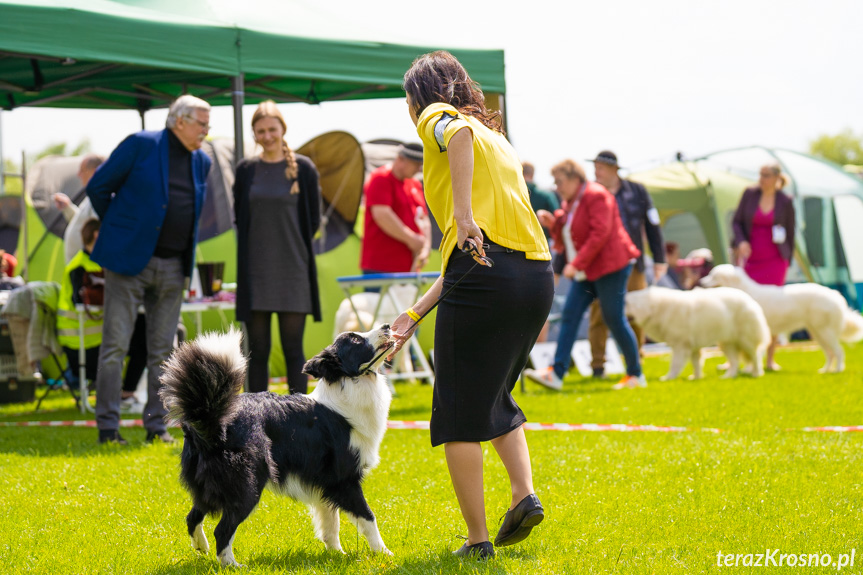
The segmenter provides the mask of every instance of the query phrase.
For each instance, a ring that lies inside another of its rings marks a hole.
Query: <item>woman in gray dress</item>
[[[254,138],[263,150],[259,156],[241,161],[237,168],[234,189],[234,202],[237,231],[237,319],[246,323],[250,353],[248,387],[249,392],[266,391],[268,387],[272,313],[276,315],[291,393],[306,393],[308,378],[301,372],[306,358],[302,347],[306,316],[310,314],[319,322],[321,315],[312,239],[320,223],[320,189],[317,169],[309,158],[294,153],[285,142],[286,122],[273,101],[260,102],[252,118]]]

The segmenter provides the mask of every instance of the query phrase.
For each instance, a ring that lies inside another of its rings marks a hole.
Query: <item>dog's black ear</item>
[[[319,355],[306,362],[303,368],[302,372],[311,376],[316,379],[320,379],[321,377],[322,360]]]
[[[344,375],[341,367],[341,363],[337,353],[333,350],[333,346],[329,346],[307,362],[303,368],[303,372],[319,380],[330,382],[336,381]]]

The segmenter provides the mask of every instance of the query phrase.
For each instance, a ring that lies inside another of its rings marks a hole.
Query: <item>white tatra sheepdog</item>
[[[739,289],[752,296],[762,308],[773,336],[786,335],[805,328],[813,339],[820,345],[826,356],[826,364],[819,372],[841,372],[845,369],[844,350],[840,341],[852,343],[863,339],[863,316],[849,308],[845,299],[839,292],[815,283],[790,284],[783,286],[760,285],[750,278],[742,268],[726,264],[715,266],[701,282],[706,287],[725,286]]]
[[[625,297],[625,310],[645,331],[652,339],[667,343],[672,349],[671,367],[668,372],[661,380],[677,379],[688,360],[693,364],[693,379],[700,379],[703,374],[703,361],[700,350],[705,346],[718,345],[728,359],[729,368],[723,377],[735,377],[738,372],[741,356],[753,366],[752,375],[759,378],[763,373],[762,358],[770,339],[770,332],[762,310],[754,299],[739,290],[729,288],[699,289],[687,291],[658,287],[650,287],[627,293]]]

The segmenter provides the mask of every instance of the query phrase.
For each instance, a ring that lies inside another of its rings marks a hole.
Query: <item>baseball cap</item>
[[[401,144],[398,149],[398,154],[406,159],[414,161],[419,163],[423,163],[423,149],[422,144],[416,143]]]

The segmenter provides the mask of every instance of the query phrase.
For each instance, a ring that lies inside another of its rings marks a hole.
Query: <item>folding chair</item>
[[[65,387],[73,398],[77,409],[81,410],[79,397],[75,392],[74,386],[67,376],[58,357],[55,353],[51,353],[51,357],[59,373],[58,378],[44,379],[46,384],[46,388],[43,394],[38,398],[35,410],[38,411],[42,402],[48,395],[52,391]]]
[[[73,387],[65,375],[59,355],[63,352],[56,335],[56,304],[60,286],[55,282],[33,282],[12,290],[1,313],[8,323],[11,345],[16,358],[18,375],[23,379],[30,377],[38,379],[42,376],[35,366],[42,360],[50,358],[57,369],[59,376],[49,383],[46,379],[47,388],[37,401],[36,410],[50,392],[65,386],[75,401],[76,407],[80,408],[80,400]]]

